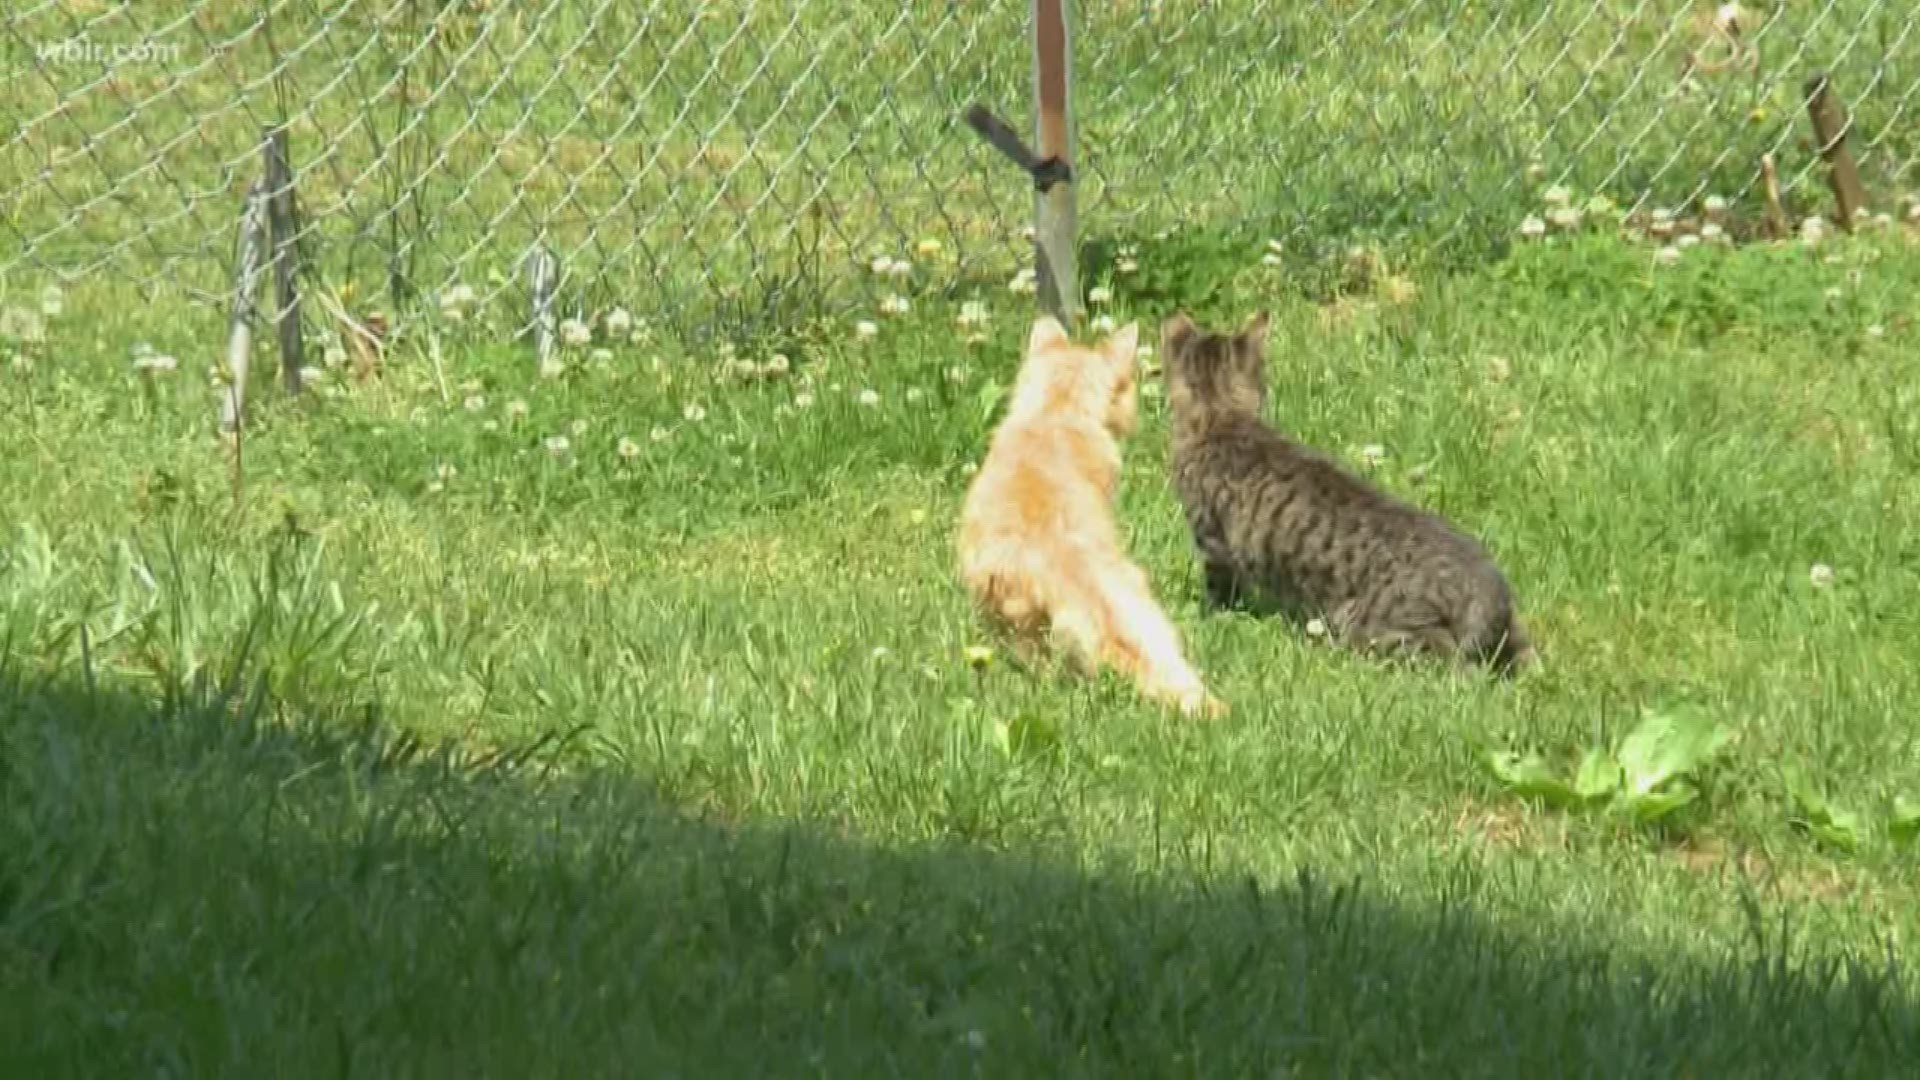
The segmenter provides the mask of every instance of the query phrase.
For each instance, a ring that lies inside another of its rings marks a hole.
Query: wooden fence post
[[[278,126],[265,131],[263,143],[268,218],[271,226],[277,305],[276,317],[283,381],[288,392],[296,394],[302,389],[303,356],[298,281],[297,220],[295,210],[294,185],[285,126]]]
[[[1858,216],[1866,204],[1865,195],[1854,160],[1846,145],[1850,122],[1843,104],[1831,89],[1829,75],[1819,72],[1806,83],[1807,106],[1817,143],[1817,149],[1829,167],[1829,183],[1835,195],[1839,226],[1852,233]]]
[[[1071,60],[1071,36],[1066,0],[1032,0],[1035,104],[1037,155],[1041,160],[1054,159],[1072,169]],[[1035,218],[1038,299],[1041,306],[1069,328],[1076,326],[1082,310],[1077,278],[1075,182],[1070,178],[1037,192]]]

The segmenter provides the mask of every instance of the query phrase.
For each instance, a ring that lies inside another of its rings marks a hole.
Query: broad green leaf
[[[1822,822],[1809,822],[1807,826],[1810,833],[1819,840],[1850,853],[1858,850],[1863,833],[1862,824],[1858,814],[1850,811],[1839,811],[1832,819]]]
[[[1639,822],[1645,824],[1661,819],[1694,802],[1698,797],[1697,790],[1686,784],[1677,784],[1659,791],[1628,793],[1624,801],[1627,811]]]
[[[1690,710],[1675,712],[1646,711],[1641,722],[1619,747],[1618,760],[1625,773],[1627,792],[1631,795],[1651,793],[1674,779],[1690,775],[1718,754],[1731,739],[1731,730],[1708,717]]]
[[[1857,850],[1866,831],[1865,821],[1858,812],[1835,805],[1826,794],[1796,769],[1787,774],[1787,787],[1801,814],[1798,822],[1819,840],[1850,852]]]
[[[1622,771],[1617,761],[1603,750],[1594,749],[1588,751],[1584,756],[1575,777],[1574,788],[1576,794],[1582,801],[1593,802],[1615,793],[1621,785]]]
[[[1518,795],[1541,799],[1551,805],[1561,807],[1573,804],[1578,798],[1572,786],[1556,776],[1543,758],[1536,754],[1522,755],[1512,751],[1492,751],[1485,755],[1485,763],[1496,780]]]
[[[1920,800],[1913,800],[1904,795],[1898,795],[1894,798],[1888,828],[1888,834],[1895,842],[1908,843],[1920,836]]]

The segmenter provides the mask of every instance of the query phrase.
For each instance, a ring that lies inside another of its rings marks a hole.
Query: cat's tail
[[[1178,630],[1155,601],[1144,573],[1131,564],[1102,568],[1097,563],[1080,562],[1056,581],[1059,588],[1051,629],[1056,641],[1087,673],[1108,665],[1133,680],[1147,698],[1173,706],[1187,716],[1222,716],[1227,707],[1208,692],[1200,675],[1185,657]]]
[[[1460,638],[1465,651],[1475,660],[1489,664],[1497,673],[1510,678],[1537,664],[1537,654],[1514,611],[1510,593],[1501,581],[1497,587],[1486,590],[1469,601]]]
[[[1492,655],[1491,662],[1498,672],[1509,677],[1514,677],[1537,666],[1539,662],[1538,654],[1523,630],[1518,619],[1510,614],[1506,629]]]

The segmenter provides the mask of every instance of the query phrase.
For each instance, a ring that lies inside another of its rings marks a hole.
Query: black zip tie
[[[1071,165],[1057,156],[1039,159],[1014,130],[982,105],[974,104],[966,111],[964,119],[983,139],[1032,177],[1037,190],[1043,194],[1056,184],[1074,180]]]

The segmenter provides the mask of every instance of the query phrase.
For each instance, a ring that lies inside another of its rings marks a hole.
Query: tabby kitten
[[[1536,658],[1514,613],[1510,587],[1481,545],[1434,515],[1376,489],[1323,454],[1292,442],[1260,420],[1267,399],[1264,369],[1269,316],[1264,310],[1233,336],[1201,331],[1184,312],[1164,323],[1161,336],[1170,411],[1173,479],[1203,567],[1206,596],[1210,607],[1239,606],[1257,589],[1268,593],[1297,620],[1318,616],[1333,639],[1375,653],[1439,656],[1460,663],[1485,662],[1510,675]]]

